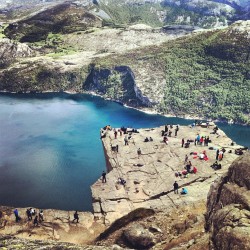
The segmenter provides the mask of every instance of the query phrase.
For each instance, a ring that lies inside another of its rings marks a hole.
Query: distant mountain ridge
[[[60,3],[66,2],[70,2],[76,5],[88,8],[93,10],[95,14],[116,25],[138,23],[140,22],[155,26],[161,26],[169,24],[179,24],[199,26],[203,28],[209,28],[227,25],[233,21],[240,20],[246,20],[250,19],[250,0],[210,0],[182,0],[178,1],[174,0],[127,0],[123,1],[117,0],[73,0],[69,1],[57,0],[19,0],[15,1],[11,0],[0,0],[0,20],[5,17],[8,19],[12,19],[25,17],[28,13],[32,13],[32,9],[39,11],[43,7],[53,6]]]

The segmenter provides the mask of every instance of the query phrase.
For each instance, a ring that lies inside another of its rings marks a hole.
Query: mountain
[[[234,1],[230,0],[226,1],[227,0],[182,0],[178,1],[172,0],[128,0],[124,1],[116,0],[83,0],[73,1],[67,1],[92,10],[94,14],[101,17],[107,25],[121,25],[140,23],[144,23],[155,26],[162,26],[170,24],[182,24],[199,26],[203,28],[208,28],[222,26],[226,26],[227,24],[237,20],[248,20],[250,17],[249,0],[238,0]],[[62,0],[24,0],[12,1],[0,0],[0,20],[6,21],[10,19],[14,20],[26,17],[35,11],[38,12],[57,4],[66,2]]]
[[[147,21],[151,23],[158,21],[147,14],[148,7],[158,3],[145,3],[137,1],[127,3],[130,7],[123,13],[137,13],[141,15],[136,17],[145,24],[130,25],[132,16],[127,15],[121,16],[119,8],[124,9],[124,4],[109,0],[100,2],[91,3],[87,1],[58,3],[36,11],[22,19],[8,24],[3,24],[1,29],[2,35],[0,54],[1,61],[0,68],[0,90],[13,92],[46,91],[96,92],[105,98],[115,100],[134,107],[152,110],[162,114],[186,117],[188,116],[246,123],[250,123],[249,97],[250,91],[250,54],[249,47],[250,21],[239,21],[226,28],[207,30],[198,29],[192,25],[167,25],[160,28],[146,25]],[[100,13],[110,16],[115,16],[119,22],[100,17]],[[139,8],[146,8],[141,13]],[[130,21],[121,22],[126,19]]]

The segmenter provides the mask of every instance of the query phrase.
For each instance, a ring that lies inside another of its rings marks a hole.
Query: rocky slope
[[[210,239],[211,249],[219,250],[242,249],[249,249],[250,243],[250,168],[250,154],[248,153],[233,163],[230,167],[227,174],[226,174],[215,182],[211,187],[209,192],[207,205],[206,224],[207,229],[210,231]]]
[[[55,6],[39,13],[27,19],[9,25],[4,31],[4,33],[8,38],[18,40],[21,42],[35,42],[47,39],[47,37],[50,32],[55,33],[70,33],[78,31],[83,31],[91,27],[101,27],[102,21],[91,13],[87,12],[85,8],[76,6],[72,4],[66,2]]]
[[[205,117],[215,119],[232,120],[243,123],[249,123],[249,87],[249,42],[250,22],[238,22],[226,29],[203,32],[196,32],[189,36],[191,31],[179,30],[153,29],[144,25],[137,25],[124,29],[93,29],[83,32],[79,32],[57,36],[53,35],[40,45],[30,44],[29,48],[35,53],[37,57],[22,58],[14,60],[12,64],[3,64],[0,73],[0,90],[13,92],[44,91],[73,91],[77,92],[88,91],[95,92],[107,98],[112,99],[137,108],[147,108],[163,114],[169,114],[184,117],[188,114],[194,117]],[[13,49],[3,51],[2,58],[13,58],[17,55]],[[12,48],[9,40],[2,40],[6,48]],[[182,39],[174,39],[182,36]]]

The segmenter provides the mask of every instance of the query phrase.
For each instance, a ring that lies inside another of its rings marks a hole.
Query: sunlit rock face
[[[226,174],[211,186],[208,198],[207,205],[206,224],[207,228],[210,232],[210,245],[211,249],[218,249],[222,250],[231,249],[249,249],[250,241],[250,221],[249,217],[250,213],[250,190],[249,192],[250,184],[250,154],[248,153],[233,163]]]

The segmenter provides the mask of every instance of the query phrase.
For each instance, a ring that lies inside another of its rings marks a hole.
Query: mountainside
[[[153,28],[144,24],[128,26],[107,27],[107,20],[96,16],[97,10],[89,1],[79,1],[79,3],[62,3],[43,9],[24,19],[1,26],[2,37],[8,37],[1,40],[0,90],[13,92],[42,91],[60,91],[95,92],[106,98],[118,101],[133,107],[148,109],[164,114],[177,116],[206,118],[245,123],[250,123],[250,101],[248,97],[250,93],[250,21],[239,21],[227,28],[207,31],[199,30],[192,26],[182,25],[168,25],[161,28]],[[107,6],[105,14],[112,15],[108,11],[111,5],[117,3],[113,10],[117,17],[121,14],[118,8],[124,8],[124,4],[109,0],[94,3],[95,6]],[[159,4],[157,0],[143,4],[143,1],[126,2],[134,12],[140,10],[133,7],[135,3],[139,8],[149,8],[149,4]]]
[[[115,26],[139,23],[144,23],[155,26],[161,26],[171,24],[182,24],[199,26],[203,28],[208,28],[221,26],[225,26],[235,20],[246,20],[250,18],[249,0],[238,0],[234,1],[230,0],[227,1],[223,0],[183,0],[179,1],[171,0],[128,0],[124,1],[116,0],[80,0],[76,1],[72,0],[67,2],[71,2],[78,6],[88,7],[94,14],[104,19],[104,24]],[[0,3],[0,20],[6,21],[10,19],[14,20],[23,18],[31,15],[34,11],[39,12],[44,9],[66,1],[60,0],[38,0],[12,1],[2,0]]]
[[[29,18],[22,21],[22,20],[17,23],[11,24],[6,28],[4,32],[7,37],[11,39],[19,40],[21,42],[36,42],[42,40],[46,40],[49,33],[71,33],[77,31],[83,31],[91,27],[100,27],[102,23],[100,19],[88,12],[82,7],[77,7],[69,3],[63,3],[56,6],[41,12]]]

